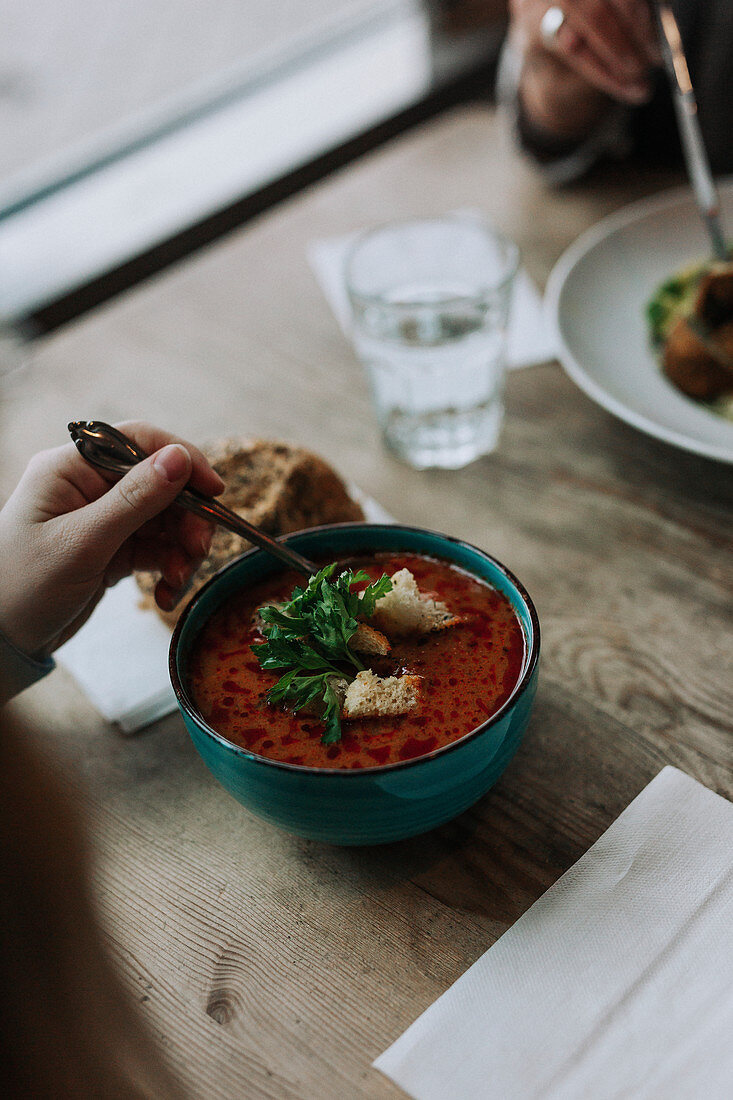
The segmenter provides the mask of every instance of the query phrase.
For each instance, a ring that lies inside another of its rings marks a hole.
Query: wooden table
[[[286,836],[240,809],[206,772],[176,715],[127,740],[105,724],[62,670],[27,693],[22,707],[84,776],[97,848],[99,893],[113,951],[162,1044],[197,1098],[395,1096],[398,1092],[369,1063],[486,950],[588,847],[664,764],[674,764],[721,794],[733,796],[731,744],[731,470],[647,439],[596,407],[551,363],[510,375],[505,429],[498,453],[457,473],[416,473],[398,464],[380,447],[364,377],[309,272],[304,253],[309,239],[404,215],[479,206],[521,244],[529,271],[540,281],[576,234],[612,209],[671,180],[619,169],[559,193],[549,190],[502,140],[489,109],[459,109],[400,139],[201,254],[46,341],[27,368],[2,381],[2,492],[12,485],[30,455],[29,438],[48,446],[62,441],[69,418],[144,416],[198,441],[232,432],[284,437],[317,449],[403,521],[442,528],[488,549],[516,571],[535,598],[543,629],[542,678],[524,745],[497,786],[460,819],[424,837],[381,849],[341,850]]]

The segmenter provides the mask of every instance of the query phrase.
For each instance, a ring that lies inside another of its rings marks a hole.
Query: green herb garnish
[[[645,311],[653,346],[659,348],[664,344],[675,321],[682,316],[688,316],[692,313],[699,285],[707,266],[697,263],[685,267],[659,285],[651,299],[647,304]]]
[[[377,600],[392,589],[391,579],[386,575],[369,584],[363,592],[352,592],[352,586],[370,580],[366,572],[345,570],[332,580],[337,563],[331,563],[310,578],[305,588],[296,587],[290,600],[279,607],[270,605],[259,609],[266,641],[251,647],[263,669],[286,671],[268,693],[267,698],[272,704],[288,706],[297,711],[314,704],[321,704],[325,729],[321,740],[323,744],[333,744],[341,739],[340,702],[334,686],[337,680],[353,676],[353,670],[361,671],[365,666],[348,646],[358,626],[358,618],[368,618],[373,614]]]

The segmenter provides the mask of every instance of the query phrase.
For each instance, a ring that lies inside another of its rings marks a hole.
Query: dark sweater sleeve
[[[524,112],[519,91],[523,59],[521,51],[508,37],[502,49],[498,71],[496,91],[499,107],[512,132],[515,143],[537,166],[549,182],[561,184],[580,177],[603,157],[622,158],[630,153],[631,143],[629,124],[633,110],[619,103],[587,138],[579,142],[559,140],[532,125]]]
[[[37,659],[22,652],[0,631],[0,704],[6,702],[45,676],[56,666],[53,658]]]

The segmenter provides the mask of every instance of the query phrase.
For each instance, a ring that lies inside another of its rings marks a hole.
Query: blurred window
[[[405,110],[495,52],[503,5],[501,0],[109,0],[0,0],[4,32],[0,46],[0,115],[4,139],[0,146],[0,314],[18,319],[153,248]]]

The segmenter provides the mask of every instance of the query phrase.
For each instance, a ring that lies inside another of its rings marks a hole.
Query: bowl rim
[[[510,708],[514,707],[531,682],[538,662],[540,649],[540,626],[538,613],[526,588],[510,570],[490,554],[466,540],[427,528],[408,525],[354,521],[321,525],[291,533],[278,539],[284,543],[302,536],[344,529],[415,533],[432,536],[446,543],[472,551],[492,564],[513,585],[527,609],[532,626],[532,639],[523,672],[509,696],[498,710],[485,721],[458,739],[421,756],[402,761],[354,769],[294,764],[261,756],[233,743],[208,724],[196,708],[178,673],[177,656],[180,639],[186,623],[205,593],[245,559],[267,553],[255,546],[223,565],[194,595],[180,615],[172,635],[169,650],[169,674],[178,705],[207,736],[231,752],[259,765],[276,768],[299,775],[355,777],[389,773],[422,764],[453,751],[482,734],[501,719]]]

